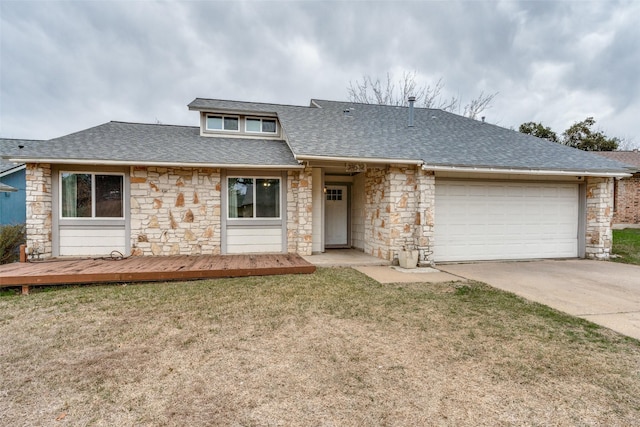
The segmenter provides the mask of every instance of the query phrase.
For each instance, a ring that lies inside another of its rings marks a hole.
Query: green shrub
[[[8,225],[0,226],[0,264],[5,264],[17,261],[19,258],[19,246],[25,243],[26,234],[25,232],[25,224],[20,224],[16,225]]]

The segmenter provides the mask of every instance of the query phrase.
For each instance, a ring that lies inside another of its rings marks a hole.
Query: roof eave
[[[632,173],[615,170],[604,171],[592,170],[578,170],[544,169],[529,169],[509,168],[487,167],[458,166],[440,165],[436,165],[422,164],[422,170],[438,172],[437,171],[477,173],[506,174],[532,175],[545,176],[583,176],[606,177],[623,178],[632,176]]]
[[[295,158],[299,161],[329,161],[353,163],[385,164],[404,164],[421,165],[424,163],[422,160],[414,159],[388,158],[376,158],[354,157],[328,156],[312,155],[296,155]]]
[[[253,164],[231,163],[227,164],[213,163],[175,162],[161,162],[139,161],[123,161],[100,159],[68,159],[26,158],[19,159],[10,159],[15,162],[32,163],[62,164],[75,165],[108,166],[144,166],[167,167],[207,168],[242,169],[300,169],[304,167],[303,165],[291,165],[277,164],[271,165]]]
[[[188,109],[191,111],[197,111],[203,113],[221,113],[248,116],[274,117],[278,117],[278,114],[274,111],[265,111],[245,109],[241,109],[218,107],[201,107],[188,105]]]
[[[17,172],[26,168],[26,165],[22,162],[16,162],[18,163],[22,163],[13,167],[9,168],[1,172],[0,173],[0,177],[2,177],[13,174],[13,173]]]
[[[19,190],[11,186],[1,183],[0,184],[0,192],[16,192]]]

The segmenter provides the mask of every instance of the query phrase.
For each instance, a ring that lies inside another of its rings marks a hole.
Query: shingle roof
[[[7,155],[14,153],[18,153],[20,150],[19,146],[25,146],[29,145],[42,143],[44,141],[35,140],[13,139],[0,138],[0,174],[11,171],[13,169],[18,168],[24,164],[20,163],[12,162],[2,158],[2,156]]]
[[[635,168],[640,169],[640,152],[635,150],[633,151],[615,151],[601,152],[597,152],[598,155],[621,162],[628,164],[635,167]]]
[[[129,164],[147,164],[151,163],[220,165],[284,166],[298,166],[297,158],[332,157],[379,160],[418,161],[430,166],[537,170],[613,173],[629,172],[629,166],[616,161],[493,125],[435,109],[416,108],[414,127],[408,127],[408,107],[401,107],[318,100],[312,100],[310,107],[196,98],[188,107],[193,110],[277,115],[283,130],[285,140],[201,136],[198,127],[112,122],[48,141],[44,149],[28,145],[12,158],[119,162]]]
[[[54,160],[81,160],[119,162],[124,164],[183,163],[237,166],[243,165],[268,166],[299,166],[284,141],[276,140],[234,138],[201,137],[199,128],[195,127],[117,122],[109,122],[98,126],[47,141],[45,150],[26,146],[15,158],[42,158]]]
[[[601,172],[627,172],[625,165],[579,150],[487,123],[482,122],[437,109],[415,108],[414,127],[408,127],[408,107],[402,107],[319,100],[312,100],[310,107],[205,99],[197,98],[188,106],[195,110],[257,111],[277,114],[286,135],[288,144],[298,159],[306,156],[339,157],[362,159],[390,159],[423,161],[426,165],[512,169],[551,170]]]

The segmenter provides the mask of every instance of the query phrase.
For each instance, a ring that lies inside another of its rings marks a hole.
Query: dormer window
[[[249,118],[245,118],[245,132],[250,133],[265,133],[276,134],[277,130],[276,125],[276,119]]]
[[[234,116],[210,115],[206,115],[206,130],[219,131],[239,131],[239,117]]]

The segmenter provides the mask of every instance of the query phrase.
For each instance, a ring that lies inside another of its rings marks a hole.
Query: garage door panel
[[[436,180],[436,208],[434,242],[435,261],[451,261],[574,257],[578,254],[578,232],[579,198],[578,185],[569,183],[520,183],[469,181],[446,181]]]

